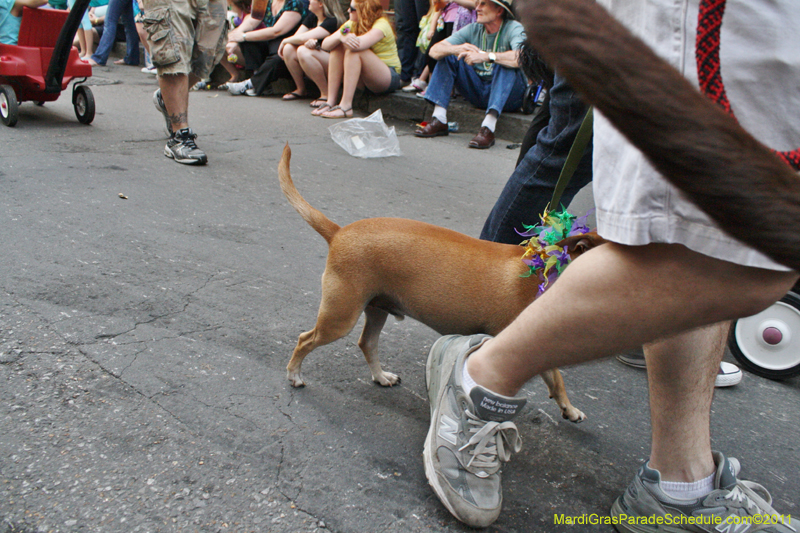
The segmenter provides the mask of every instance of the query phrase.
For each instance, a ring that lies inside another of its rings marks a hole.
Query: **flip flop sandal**
[[[327,99],[325,99],[319,98],[321,99],[316,99],[309,103],[310,107],[315,108],[319,108],[322,104],[327,103]]]
[[[314,116],[321,116],[325,109],[328,109],[332,107],[331,105],[326,102],[315,108],[311,113]]]
[[[323,118],[332,119],[352,118],[353,114],[352,108],[345,109],[337,105],[337,106],[332,107],[327,111],[321,115]],[[343,115],[339,116],[332,116],[328,114],[336,111],[341,111]]]
[[[295,92],[291,92],[286,94],[285,94],[282,99],[284,101],[291,101],[296,100],[308,98],[307,97],[306,95],[302,95]]]

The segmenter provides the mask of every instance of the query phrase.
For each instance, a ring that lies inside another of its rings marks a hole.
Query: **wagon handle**
[[[53,51],[48,69],[45,78],[45,93],[60,93],[64,74],[76,32],[80,24],[82,18],[91,0],[76,0],[60,32]]]

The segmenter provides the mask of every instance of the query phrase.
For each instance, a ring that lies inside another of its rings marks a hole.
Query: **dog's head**
[[[576,235],[568,237],[558,242],[557,245],[561,247],[568,248],[570,256],[573,260],[588,251],[607,242],[607,241],[597,234],[596,230],[593,230],[585,234]]]

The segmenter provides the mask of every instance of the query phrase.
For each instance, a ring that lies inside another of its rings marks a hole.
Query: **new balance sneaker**
[[[472,527],[486,527],[497,519],[502,508],[501,463],[509,461],[512,453],[521,450],[521,442],[516,425],[511,421],[527,402],[524,398],[511,398],[497,395],[477,385],[467,395],[462,386],[462,374],[466,357],[490,337],[485,335],[463,336],[451,335],[440,338],[433,346],[427,359],[426,378],[431,410],[431,423],[423,451],[425,474],[432,488],[446,508],[459,520]]]
[[[743,374],[740,368],[734,364],[722,361],[715,380],[715,387],[719,388],[733,386],[741,382]],[[642,349],[639,348],[616,355],[617,360],[626,365],[640,369],[646,369],[646,361]]]
[[[611,509],[611,516],[618,520],[617,530],[626,533],[669,532],[748,533],[757,532],[766,533],[797,533],[797,526],[788,515],[780,515],[773,509],[771,496],[762,485],[752,482],[738,479],[739,463],[735,458],[726,458],[721,452],[714,452],[714,460],[717,467],[714,479],[714,489],[706,496],[688,500],[677,499],[666,494],[661,487],[660,473],[646,465],[642,466],[628,489],[616,500]]]
[[[184,128],[172,135],[164,149],[164,154],[168,157],[173,159],[177,162],[184,164],[199,165],[203,165],[207,163],[207,157],[205,153],[197,147],[195,140],[197,136],[190,128]]]
[[[249,79],[241,82],[228,82],[227,86],[228,88],[228,92],[232,95],[240,95],[245,94],[248,89],[253,89],[252,81]]]
[[[172,130],[170,118],[162,97],[160,88],[154,92],[153,99],[154,104],[157,110],[162,113],[165,120],[165,127],[168,134],[172,137]]]

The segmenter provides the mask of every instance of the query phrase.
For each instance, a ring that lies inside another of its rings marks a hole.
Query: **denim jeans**
[[[483,79],[476,73],[475,69],[462,60],[458,60],[456,56],[446,56],[437,62],[425,93],[425,99],[444,108],[448,107],[453,87],[473,105],[482,109],[495,110],[499,116],[502,111],[515,111],[521,107],[525,90],[527,86],[526,78],[520,69],[509,69],[496,64],[493,69],[491,78]]]
[[[553,86],[549,94],[550,121],[537,135],[536,142],[524,156],[512,174],[487,219],[480,235],[481,239],[510,244],[519,244],[524,239],[517,234],[515,229],[523,230],[522,224],[535,224],[540,222],[539,216],[550,201],[561,171],[587,110],[587,106],[563,78],[556,74]],[[592,180],[592,147],[590,142],[560,201],[564,206],[568,205],[577,192]]]
[[[96,51],[91,57],[99,65],[105,65],[115,42],[118,22],[121,16],[125,28],[126,44],[126,54],[124,60],[127,65],[139,65],[139,39],[134,20],[132,0],[110,0],[108,6],[103,27],[103,33]]]

